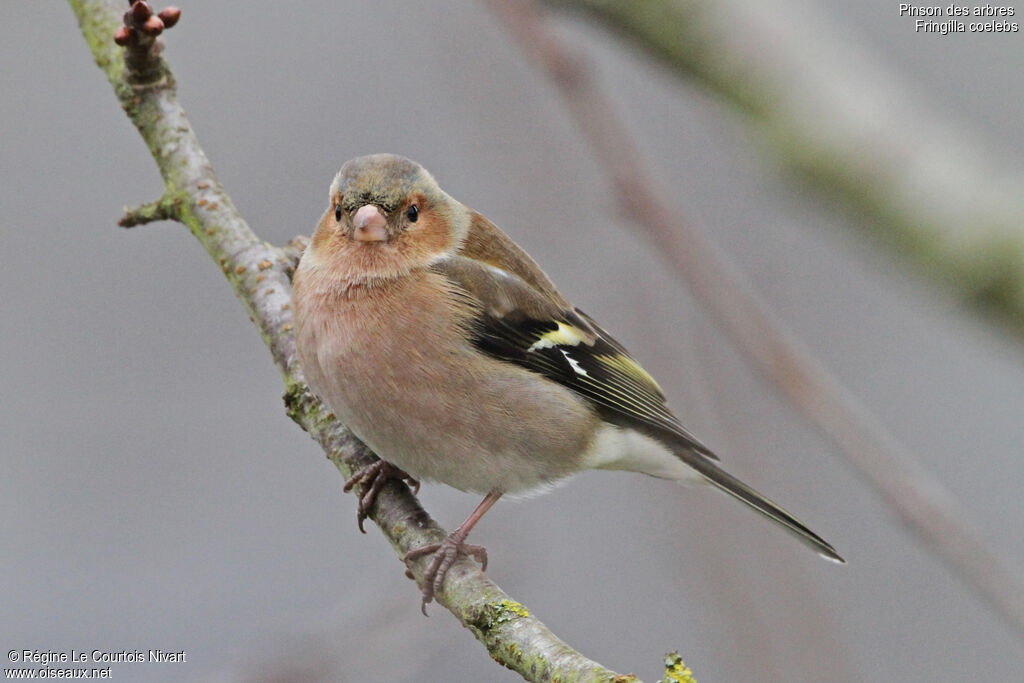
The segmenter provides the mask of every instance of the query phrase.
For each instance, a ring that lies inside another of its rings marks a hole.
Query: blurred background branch
[[[841,384],[794,334],[773,314],[695,223],[682,219],[680,210],[665,199],[671,195],[645,164],[631,137],[579,52],[573,51],[544,23],[534,0],[485,0],[487,4],[524,51],[543,68],[562,97],[605,173],[611,178],[624,214],[642,226],[662,257],[666,259],[749,360],[773,382],[807,418],[830,437],[850,463],[875,488],[898,518],[991,606],[1018,634],[1024,638],[1024,580],[977,532],[953,494],[883,427],[867,408]],[[640,2],[647,8],[658,3]]]
[[[1024,168],[1006,162],[973,135],[968,127],[951,125],[913,99],[912,89],[852,41],[832,41],[814,6],[794,0],[777,0],[767,3],[748,0],[545,0],[546,5],[585,14],[664,64],[677,75],[709,91],[741,115],[752,137],[764,143],[770,152],[825,195],[838,199],[857,214],[857,222],[903,258],[909,256],[929,275],[941,280],[954,295],[979,306],[1019,335],[1024,335]]]

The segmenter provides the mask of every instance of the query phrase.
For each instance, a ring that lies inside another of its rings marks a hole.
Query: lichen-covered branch
[[[727,259],[722,256],[699,226],[687,221],[663,198],[671,196],[648,168],[608,98],[592,76],[581,55],[567,47],[539,16],[534,0],[484,0],[512,36],[541,67],[555,85],[598,160],[611,179],[623,212],[637,222],[700,302],[758,370],[762,371],[814,425],[826,433],[904,525],[995,610],[1020,636],[1024,636],[1024,580],[972,527],[954,495],[921,465],[768,309]]]
[[[107,77],[125,111],[149,148],[166,185],[163,199],[126,212],[121,224],[127,226],[162,219],[177,220],[189,229],[220,268],[260,332],[285,380],[287,413],[318,442],[346,478],[376,457],[343,425],[338,422],[306,388],[297,363],[292,328],[290,277],[303,245],[299,241],[279,249],[259,239],[247,225],[220,184],[176,96],[173,76],[160,56],[159,34],[177,22],[178,13],[166,11],[156,15],[137,1],[124,19],[112,0],[69,0],[95,59]],[[621,676],[580,655],[553,634],[522,605],[511,598],[467,560],[459,560],[450,572],[437,601],[454,614],[487,648],[492,658],[531,681],[632,681],[635,677]],[[405,485],[389,481],[369,513],[401,557],[412,548],[441,541],[446,533],[428,516]],[[421,582],[426,560],[412,565],[413,576]],[[417,604],[410,593],[410,606]]]
[[[838,198],[858,211],[858,224],[914,260],[929,274],[943,279],[952,290],[991,313],[1021,336],[1024,330],[1024,169],[1002,161],[966,128],[947,125],[909,95],[911,89],[855,45],[830,40],[831,32],[814,20],[813,6],[738,0],[547,0],[549,5],[585,12],[691,81],[719,96],[744,116],[739,119],[781,159],[822,190]]]

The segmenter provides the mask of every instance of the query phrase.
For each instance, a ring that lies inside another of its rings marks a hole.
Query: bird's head
[[[424,266],[458,249],[469,229],[469,210],[442,191],[429,172],[411,160],[391,154],[377,154],[353,159],[343,165],[330,187],[330,204],[320,221],[310,247],[312,260],[319,265],[327,265],[349,280],[398,276]]]

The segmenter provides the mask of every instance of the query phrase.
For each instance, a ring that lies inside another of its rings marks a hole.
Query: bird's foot
[[[486,570],[488,558],[486,549],[482,546],[463,543],[468,533],[461,533],[463,529],[458,529],[446,537],[441,543],[427,545],[410,551],[402,558],[407,566],[406,576],[414,578],[408,565],[412,561],[430,554],[435,555],[424,575],[422,586],[423,600],[420,608],[426,617],[426,605],[432,601],[441,588],[447,573],[459,555],[472,556],[481,566],[482,571]]]
[[[357,510],[357,523],[360,531],[366,533],[363,524],[379,492],[389,480],[405,481],[413,490],[414,494],[418,493],[420,484],[406,472],[395,466],[383,460],[378,460],[357,471],[344,485],[344,492],[350,492],[357,484],[361,486],[362,492],[359,498]]]

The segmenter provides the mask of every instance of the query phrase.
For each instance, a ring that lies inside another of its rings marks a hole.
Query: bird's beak
[[[378,242],[387,241],[388,237],[386,219],[375,205],[368,204],[359,208],[353,216],[354,231],[352,237],[355,241],[372,242]]]

